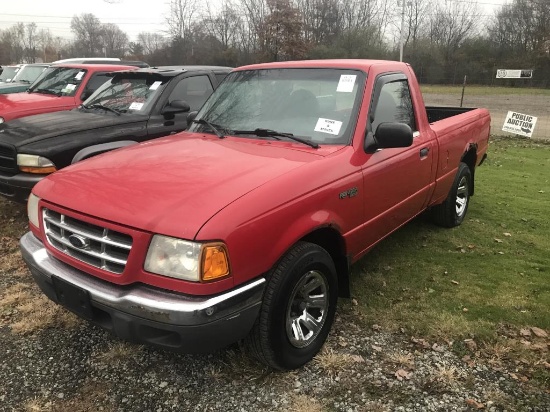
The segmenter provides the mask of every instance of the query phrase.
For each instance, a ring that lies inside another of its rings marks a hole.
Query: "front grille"
[[[46,237],[50,245],[61,252],[90,265],[112,273],[121,274],[124,270],[132,245],[132,240],[131,236],[106,228],[88,223],[54,211],[43,208],[43,219]]]
[[[0,144],[0,171],[7,172],[7,173],[14,174],[18,172],[16,157],[17,156],[16,152],[15,147],[5,144]]]

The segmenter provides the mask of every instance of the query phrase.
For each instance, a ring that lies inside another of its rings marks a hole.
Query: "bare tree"
[[[238,41],[238,37],[239,29],[243,23],[238,11],[230,2],[224,2],[219,12],[215,13],[209,7],[204,20],[209,34],[217,39],[221,43],[223,51],[231,47],[235,47]]]
[[[266,0],[241,0],[241,7],[247,29],[246,31],[241,31],[241,42],[246,48],[248,53],[254,54],[260,50],[265,49],[265,45],[259,43],[265,40],[265,38],[260,39],[260,34],[263,29],[264,22],[266,17],[269,13],[269,8]]]
[[[24,51],[25,61],[29,63],[34,63],[36,60],[37,51],[38,35],[38,31],[36,23],[32,22],[25,25],[24,24],[22,38]]]
[[[341,33],[341,14],[339,6],[339,0],[297,0],[297,5],[301,12],[304,25],[304,35],[307,42],[313,44],[323,44],[332,43],[336,37]]]
[[[417,44],[420,39],[428,34],[430,26],[429,21],[426,17],[433,8],[433,0],[409,0],[407,9],[406,10],[406,20],[407,24],[406,28],[407,30],[404,42],[405,46],[411,46],[413,50],[415,49]]]
[[[448,3],[444,6],[438,3],[436,7],[430,23],[429,37],[432,42],[440,48],[445,58],[446,62],[450,62],[454,54],[465,39],[469,36],[475,36],[479,20],[478,17],[479,12],[477,6],[470,3],[461,3],[453,2]]]
[[[489,28],[490,36],[499,48],[504,51],[512,51],[522,53],[538,52],[539,53],[547,53],[550,42],[550,2],[545,2],[537,0],[515,0],[514,2],[503,6],[497,14]]]
[[[87,13],[80,16],[74,16],[71,21],[71,29],[75,35],[75,48],[77,53],[82,53],[89,57],[98,56],[102,54],[102,44],[103,26],[99,19],[94,15],[90,13]]]
[[[102,34],[103,46],[105,50],[105,54],[110,57],[123,57],[128,47],[128,35],[124,32],[116,25],[112,23],[108,23],[102,25]]]
[[[147,55],[151,55],[156,52],[166,47],[168,43],[165,37],[158,33],[142,32],[138,34],[138,43],[142,46],[143,50],[142,49],[143,54]]]
[[[199,0],[170,0],[170,11],[168,17],[165,19],[168,26],[168,34],[174,39],[181,39],[185,40],[191,36],[191,30],[194,19],[198,16],[199,11]]]

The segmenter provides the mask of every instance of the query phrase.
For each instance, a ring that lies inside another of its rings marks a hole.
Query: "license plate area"
[[[88,320],[92,320],[93,314],[92,307],[90,301],[90,296],[88,291],[72,284],[56,276],[52,276],[53,287],[59,303],[80,316]]]

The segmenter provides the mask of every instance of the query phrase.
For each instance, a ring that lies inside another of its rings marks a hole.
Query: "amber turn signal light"
[[[202,254],[202,266],[201,271],[202,275],[201,277],[202,281],[210,281],[225,277],[230,274],[228,255],[225,245],[221,244],[210,244],[204,247]]]
[[[40,167],[24,166],[20,166],[19,169],[23,172],[27,173],[40,174],[50,174],[56,172],[57,170],[55,166],[45,167]]]

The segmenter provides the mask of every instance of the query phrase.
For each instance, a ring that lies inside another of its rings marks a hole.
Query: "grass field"
[[[471,201],[466,220],[459,228],[441,229],[420,218],[405,227],[380,244],[355,267],[352,283],[352,289],[365,317],[371,322],[393,328],[405,328],[421,335],[449,339],[474,337],[493,342],[504,323],[519,328],[529,326],[550,329],[550,221],[548,216],[550,203],[550,145],[507,139],[492,139],[489,151],[489,157],[476,173],[476,192]]]
[[[537,95],[550,96],[550,89],[537,88],[519,87],[484,86],[478,85],[472,85],[466,84],[465,95],[474,95],[478,96],[493,95]],[[422,93],[428,93],[450,95],[460,95],[462,91],[462,85],[431,85],[423,84],[420,86]]]
[[[238,345],[207,355],[186,355],[122,342],[49,301],[37,288],[20,256],[18,240],[27,230],[25,207],[0,199],[0,337],[0,410],[69,412],[150,410],[267,411],[308,411],[312,412],[347,411],[433,410],[546,411],[550,401],[550,317],[549,254],[550,244],[548,212],[550,188],[550,145],[519,139],[491,139],[488,159],[476,174],[476,190],[465,222],[458,228],[442,230],[420,217],[387,238],[353,267],[351,300],[341,298],[334,326],[323,350],[311,363],[296,371],[281,373],[267,370]]]

